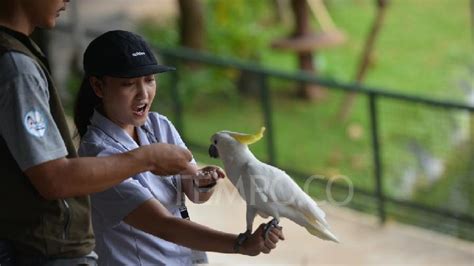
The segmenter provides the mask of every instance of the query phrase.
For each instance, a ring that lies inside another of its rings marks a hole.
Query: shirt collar
[[[151,144],[149,137],[150,137],[149,134],[151,133],[144,132],[146,131],[141,128],[143,127],[137,127],[137,133],[140,144],[141,146]],[[153,141],[152,139],[151,141]]]
[[[12,36],[20,41],[25,45],[29,45],[31,41],[29,37],[26,35],[20,32],[4,26],[0,25],[0,30],[1,30]]]
[[[94,109],[94,113],[91,119],[91,126],[95,127],[101,130],[106,135],[114,141],[123,145],[126,149],[131,150],[139,147],[138,145],[126,131],[104,116],[98,111]],[[142,144],[143,138],[143,133],[140,134],[141,130],[140,127],[138,131],[139,133],[139,139]]]

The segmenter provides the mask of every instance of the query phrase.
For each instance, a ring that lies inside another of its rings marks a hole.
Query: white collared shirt
[[[96,251],[99,256],[99,265],[142,265],[181,264],[188,265],[193,263],[193,258],[200,257],[206,259],[200,263],[207,263],[207,258],[205,253],[193,251],[188,248],[174,244],[139,230],[123,222],[124,217],[143,203],[151,198],[155,198],[168,209],[171,214],[177,217],[181,217],[179,209],[181,202],[181,191],[177,192],[176,187],[181,188],[179,176],[158,177],[150,172],[143,172],[127,179],[115,186],[102,192],[91,195],[93,225],[96,238]],[[80,156],[106,156],[129,151],[140,147],[124,130],[102,115],[96,110],[91,119],[91,124],[81,141],[79,152]],[[157,141],[186,147],[173,124],[165,117],[157,113],[150,113],[144,126],[137,129],[140,145],[147,145]]]

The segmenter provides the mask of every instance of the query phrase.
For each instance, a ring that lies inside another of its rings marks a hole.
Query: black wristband
[[[240,233],[236,239],[235,242],[233,249],[235,253],[239,253],[240,249],[240,248],[245,241],[247,240],[249,235],[245,233]]]
[[[198,186],[193,178],[193,185],[196,190],[197,190],[201,193],[206,193],[210,191],[216,186],[217,182],[212,183],[204,186]]]

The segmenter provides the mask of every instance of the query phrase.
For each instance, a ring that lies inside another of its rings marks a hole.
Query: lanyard
[[[185,199],[184,192],[178,187],[178,183],[176,179],[176,175],[171,177],[171,182],[166,179],[162,181],[172,188],[179,196],[180,203],[179,207],[178,207],[182,218],[189,220],[190,218],[185,203]],[[146,134],[146,136],[150,144],[156,143],[160,142],[153,132],[145,125],[140,127]],[[101,128],[93,125],[89,125],[92,127],[101,131],[111,139],[118,145],[126,152],[130,151],[130,148],[127,147],[122,143],[109,134]],[[149,185],[144,182],[139,182],[144,186],[150,191],[155,198],[158,198]]]

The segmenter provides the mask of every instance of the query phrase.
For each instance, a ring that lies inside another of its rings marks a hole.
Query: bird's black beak
[[[208,152],[209,152],[209,156],[213,158],[218,158],[219,156],[218,151],[215,145],[210,145]]]

